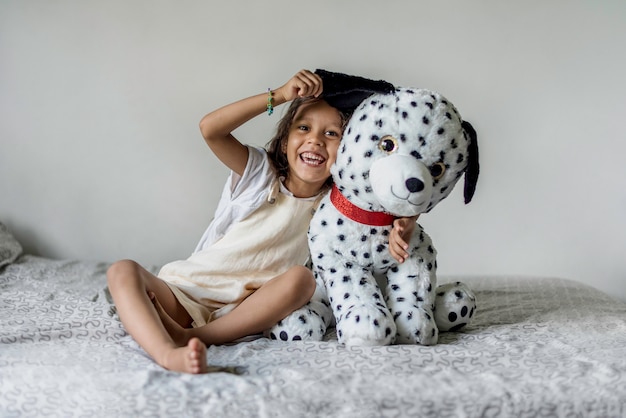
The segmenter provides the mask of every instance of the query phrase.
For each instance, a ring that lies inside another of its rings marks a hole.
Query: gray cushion
[[[4,224],[0,223],[0,269],[9,264],[13,262],[21,255],[23,250],[20,244],[12,235]]]

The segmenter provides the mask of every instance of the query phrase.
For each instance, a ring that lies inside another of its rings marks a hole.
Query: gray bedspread
[[[339,346],[331,331],[324,342],[279,342],[262,338],[231,345],[210,347],[207,356],[213,372],[197,377],[170,372],[157,366],[125,332],[116,315],[104,282],[107,264],[79,261],[57,261],[23,254],[0,268],[0,416],[59,416],[124,417],[147,416],[274,417],[378,417],[539,416],[606,417],[626,415],[626,305],[594,289],[572,281],[550,278],[462,277],[476,291],[479,305],[475,322],[463,333],[442,333],[439,344],[431,347],[403,345],[369,348]]]

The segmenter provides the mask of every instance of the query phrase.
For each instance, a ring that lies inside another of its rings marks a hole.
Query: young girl
[[[303,69],[273,92],[253,96],[228,105],[206,115],[199,123],[202,135],[213,152],[231,171],[215,216],[191,257],[164,265],[157,277],[132,260],[114,262],[107,272],[108,284],[123,325],[138,343],[158,364],[167,369],[191,373],[206,373],[206,345],[225,343],[263,332],[309,301],[316,285],[311,271],[304,267],[308,257],[307,230],[313,212],[331,182],[330,167],[334,162],[347,117],[319,98],[323,88],[320,76]],[[268,145],[268,150],[243,145],[230,132],[266,110],[290,101],[291,105],[278,126],[277,134]],[[390,237],[390,253],[400,261],[407,257],[405,237],[409,237],[415,222],[402,219],[397,221]]]

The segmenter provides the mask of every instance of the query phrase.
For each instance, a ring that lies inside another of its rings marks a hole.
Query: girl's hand
[[[399,263],[403,263],[410,255],[407,251],[409,247],[408,243],[415,228],[417,219],[419,215],[418,216],[399,218],[394,220],[389,239],[389,250],[391,254]]]
[[[318,96],[322,93],[323,87],[321,77],[308,70],[301,70],[296,74],[285,84],[276,90],[275,91],[275,95],[280,102],[287,102],[299,97]]]

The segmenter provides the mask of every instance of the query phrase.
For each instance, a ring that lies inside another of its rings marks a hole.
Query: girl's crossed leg
[[[206,345],[227,343],[246,336],[261,333],[306,303],[311,297],[315,289],[315,281],[310,270],[302,266],[294,266],[284,273],[269,281],[247,298],[229,313],[201,327],[190,328],[192,319],[164,282],[132,260],[122,260],[113,264],[107,272],[108,284],[122,322],[129,333],[138,343],[158,364],[167,369],[190,373],[203,373],[207,371],[206,356]]]
[[[108,269],[107,274],[108,285],[119,315],[122,322],[127,331],[137,342],[158,364],[167,369],[190,373],[201,373],[206,372],[206,346],[199,340],[189,341],[181,347],[173,340],[164,326],[148,294],[152,294],[160,300],[162,306],[174,320],[182,326],[190,326],[191,318],[165,283],[134,261],[128,260],[123,260],[115,263]]]

